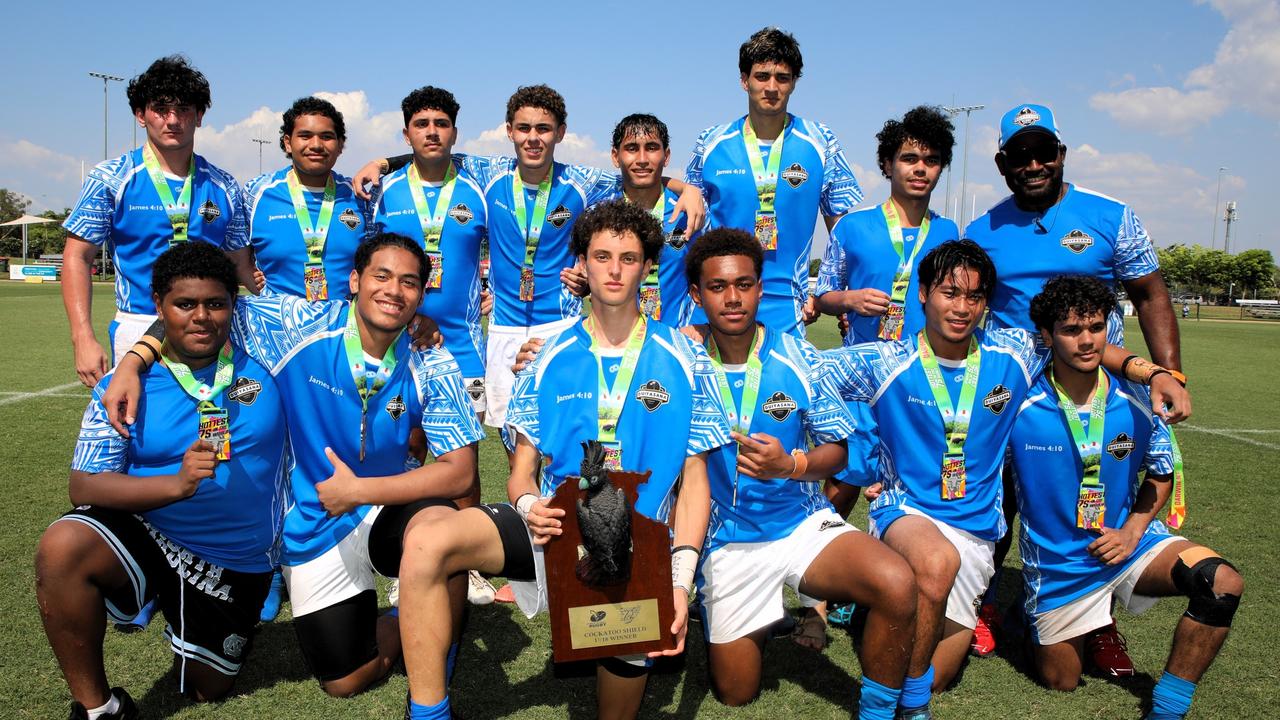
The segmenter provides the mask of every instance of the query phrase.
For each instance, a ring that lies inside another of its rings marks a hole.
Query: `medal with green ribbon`
[[[1185,521],[1186,512],[1185,485],[1183,457],[1179,444],[1171,427],[1168,428],[1172,451],[1174,468],[1172,493],[1170,501],[1170,510],[1165,522],[1171,529],[1180,529]]]
[[[295,172],[291,169],[287,174],[287,184],[295,212],[295,216],[304,240],[307,255],[304,267],[304,283],[307,301],[328,300],[327,279],[324,271],[323,256],[336,198],[336,184],[331,173],[327,180],[318,216],[313,223],[304,192]]]
[[[214,447],[216,460],[230,460],[231,452],[228,411],[217,405],[216,399],[234,380],[233,353],[231,345],[228,341],[219,352],[212,386],[199,382],[186,364],[172,360],[162,352],[161,362],[171,373],[180,386],[196,403],[199,417],[198,438],[207,441]]]
[[[976,337],[971,337],[970,348],[963,365],[964,375],[958,405],[953,405],[936,357],[929,343],[925,331],[920,331],[918,344],[920,359],[942,421],[947,440],[947,448],[943,458],[941,472],[941,494],[943,500],[955,500],[965,497],[967,476],[964,451],[976,393],[981,357],[979,345]]]
[[[659,277],[660,251],[659,258],[654,261],[648,274],[642,282],[640,290],[640,311],[647,317],[653,320],[660,320],[662,308]],[[661,192],[655,207],[651,211],[652,216],[662,225],[664,221],[666,202],[665,192]]]
[[[1090,406],[1089,427],[1085,429],[1074,401],[1067,394],[1050,371],[1050,378],[1057,394],[1058,405],[1066,419],[1082,468],[1082,477],[1079,491],[1076,516],[1078,528],[1089,530],[1102,530],[1105,520],[1105,489],[1100,480],[1107,395],[1109,383],[1106,373],[1099,367],[1097,384]]]
[[[713,336],[709,337],[707,343],[707,351],[714,370],[722,403],[728,416],[729,425],[733,431],[743,435],[749,435],[751,422],[756,408],[762,376],[762,362],[760,358],[760,351],[763,339],[763,329],[757,325],[748,355],[740,407],[734,402],[728,379]],[[734,487],[732,504],[736,505],[738,485],[738,474],[735,466],[731,474],[734,478]]]
[[[356,303],[353,299],[349,305],[347,322],[344,334],[344,345],[347,358],[361,404],[360,439],[359,459],[362,463],[365,458],[366,446],[368,400],[384,386],[396,368],[397,362],[395,351],[400,335],[389,345],[376,372],[371,380],[368,373],[356,318]]]
[[[534,298],[534,260],[542,231],[545,224],[554,168],[548,168],[547,176],[539,183],[531,222],[527,222],[526,206],[524,186],[518,175],[512,176],[513,199],[514,211],[518,225],[525,236],[525,252],[521,272],[519,295],[521,302],[532,302]]]
[[[768,157],[767,168],[760,150],[760,142],[748,118],[743,121],[742,135],[755,182],[759,206],[755,216],[755,235],[765,251],[777,249],[777,227],[775,209],[775,201],[786,126],[773,143]]]
[[[878,338],[884,340],[900,340],[904,323],[907,293],[916,258],[924,244],[930,228],[930,219],[926,210],[910,258],[905,257],[905,245],[901,223],[894,201],[891,199],[886,201],[882,207],[892,245],[899,261],[891,289],[889,306],[879,322]]]
[[[187,175],[176,202],[150,143],[143,146],[142,154],[145,168],[153,186],[158,194],[171,225],[173,233],[169,241],[170,246],[188,241],[188,232],[190,221],[190,209],[194,172],[194,153],[190,159]]]
[[[411,163],[408,172],[408,184],[422,231],[424,250],[430,261],[430,271],[424,287],[431,289],[441,289],[443,273],[441,243],[446,216],[456,184],[457,172],[451,161],[437,198],[434,213],[429,209],[422,184],[416,165]],[[518,210],[518,217],[524,213],[521,206]],[[541,208],[545,217],[545,200]],[[517,193],[523,200],[523,193]]]
[[[613,384],[608,384],[604,368],[606,358],[602,357],[593,319],[589,317],[584,321],[584,328],[591,339],[590,349],[596,359],[598,372],[598,435],[597,439],[606,449],[605,465],[608,470],[621,470],[621,448],[617,438],[617,429],[645,337],[647,323],[642,315],[636,322],[626,345]],[[584,480],[580,489],[587,489]]]

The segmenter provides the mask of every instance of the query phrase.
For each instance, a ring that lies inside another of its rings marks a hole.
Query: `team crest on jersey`
[[[401,415],[405,412],[407,408],[402,396],[398,394],[390,399],[384,407],[393,420],[398,420]]]
[[[260,382],[255,379],[241,376],[237,378],[227,392],[227,398],[233,401],[239,402],[243,405],[248,406],[254,403],[258,395],[262,390],[262,386]]]
[[[358,214],[348,207],[339,215],[338,220],[350,230],[354,230],[361,224],[361,220]]]
[[[1012,394],[1006,387],[1001,384],[997,384],[983,399],[983,406],[994,414],[998,415],[1002,413],[1008,403],[1012,398]]]
[[[231,634],[225,638],[223,645],[224,654],[233,659],[240,657],[247,643],[247,638],[236,634]]]
[[[796,410],[798,406],[794,400],[782,392],[779,391],[772,394],[762,406],[762,410],[768,415],[779,422],[786,420],[792,412]]]
[[[681,250],[688,244],[688,238],[684,229],[676,228],[671,232],[666,234],[666,241],[669,246],[676,250]]]
[[[475,379],[467,386],[466,391],[473,401],[476,401],[483,397],[485,393],[484,381],[480,378]]]
[[[1094,239],[1086,233],[1078,229],[1074,229],[1066,235],[1060,241],[1061,246],[1068,249],[1074,253],[1079,254],[1083,252],[1094,244]]]
[[[465,225],[474,218],[474,214],[464,203],[459,203],[449,210],[447,214],[452,218],[460,225]]]
[[[805,168],[798,163],[794,163],[790,166],[781,172],[781,176],[794,190],[802,184],[808,179],[809,175]]]
[[[1124,460],[1135,449],[1136,444],[1130,436],[1121,431],[1106,447],[1106,452],[1119,461]]]
[[[646,382],[640,387],[635,395],[635,399],[641,402],[648,411],[652,412],[670,400],[670,393],[655,379]]]
[[[1041,117],[1038,112],[1029,107],[1023,107],[1012,120],[1013,123],[1021,127],[1026,127],[1040,121]]]
[[[199,213],[206,223],[211,223],[221,216],[221,211],[212,200],[207,200],[200,208]]]
[[[563,205],[559,205],[550,213],[545,217],[551,224],[558,229],[563,227],[573,216],[571,212]]]

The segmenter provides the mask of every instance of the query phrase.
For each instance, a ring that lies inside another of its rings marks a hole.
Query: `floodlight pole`
[[[954,116],[962,112],[966,115],[965,126],[965,135],[962,166],[962,179],[961,200],[959,204],[960,211],[962,215],[957,224],[963,230],[965,224],[963,216],[964,199],[967,193],[967,157],[969,133],[969,121],[971,113],[976,110],[984,109],[985,105],[979,104],[967,106],[944,106],[942,109]]]
[[[1230,168],[1220,166],[1218,169],[1217,188],[1215,196],[1215,205],[1213,211],[1214,222],[1212,239],[1211,240],[1211,251],[1216,246],[1216,230],[1218,222],[1218,210],[1220,199],[1220,192],[1223,173]]]
[[[259,148],[259,174],[262,174],[263,170],[263,146],[272,142],[270,139],[251,138],[251,141],[258,144]]]
[[[110,81],[116,81],[123,82],[124,78],[122,77],[96,72],[88,72],[89,76],[103,80],[104,94],[104,124],[103,155],[105,160],[109,158],[108,149],[108,85]]]

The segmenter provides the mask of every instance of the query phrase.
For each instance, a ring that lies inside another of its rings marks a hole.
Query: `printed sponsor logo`
[[[355,230],[362,222],[358,214],[348,207],[339,215],[338,220],[350,230]]]
[[[564,227],[567,222],[572,219],[573,215],[565,206],[559,204],[552,212],[547,215],[547,220],[557,229]]]
[[[635,399],[641,402],[648,411],[652,412],[670,400],[670,393],[656,380],[651,380],[646,382],[640,387],[635,395]]]
[[[1060,242],[1061,246],[1077,254],[1081,253],[1094,244],[1094,239],[1086,233],[1078,229],[1074,229],[1062,238]]]
[[[231,400],[239,402],[246,406],[252,405],[258,395],[262,390],[262,386],[260,382],[255,379],[243,376],[236,379],[227,392],[227,398]]]
[[[669,246],[676,250],[681,250],[688,244],[688,237],[683,229],[677,228],[671,232],[666,234],[666,241]]]
[[[402,396],[398,394],[390,399],[384,407],[393,420],[397,420],[407,409]]]
[[[207,200],[204,205],[200,208],[199,213],[206,223],[211,223],[221,216],[221,212],[217,205],[210,200]]]
[[[460,225],[465,225],[471,221],[474,217],[474,213],[470,210],[468,206],[462,203],[458,203],[446,213]]]
[[[1130,436],[1122,432],[1106,445],[1106,452],[1117,460],[1124,460],[1135,449],[1136,444]]]
[[[1038,112],[1029,107],[1023,107],[1013,119],[1013,123],[1019,126],[1024,127],[1028,126],[1040,121],[1041,117]]]
[[[794,163],[790,166],[781,172],[781,176],[793,189],[797,188],[807,180],[810,174],[798,163]]]
[[[229,658],[238,659],[241,655],[247,643],[247,638],[236,634],[233,634],[226,637],[223,644],[223,651]]]
[[[983,399],[983,406],[988,410],[997,415],[1001,414],[1012,397],[1011,393],[1006,387],[1001,384],[997,384]]]
[[[796,410],[798,406],[794,400],[780,391],[772,394],[765,402],[762,407],[763,412],[780,422],[786,420],[792,412]]]
[[[484,396],[485,390],[484,381],[480,378],[475,379],[467,386],[466,391],[473,400],[477,401]]]
[[[831,519],[822,521],[819,527],[819,532],[843,526],[847,524],[840,520]]]

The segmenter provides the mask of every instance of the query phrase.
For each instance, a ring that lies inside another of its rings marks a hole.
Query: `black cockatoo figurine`
[[[606,449],[599,441],[582,442],[584,456],[580,469],[580,489],[587,491],[586,500],[577,500],[577,515],[587,555],[578,563],[576,571],[579,580],[591,586],[609,585],[624,582],[629,578],[631,539],[630,510],[625,492],[610,482],[605,462]]]

